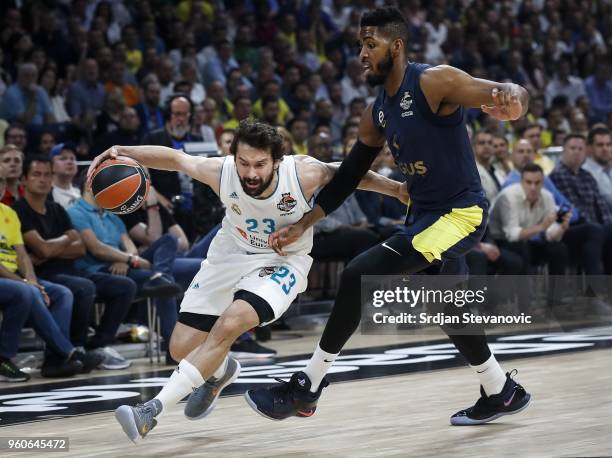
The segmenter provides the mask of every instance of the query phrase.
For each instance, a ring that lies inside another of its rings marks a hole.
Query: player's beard
[[[243,190],[246,194],[252,197],[256,197],[262,194],[264,190],[268,187],[274,178],[275,170],[273,170],[271,174],[264,180],[257,180],[258,182],[261,181],[261,184],[255,188],[249,188],[246,184],[255,184],[255,182],[244,178],[240,176],[239,177]]]
[[[377,86],[383,84],[390,73],[393,66],[393,58],[389,49],[385,58],[380,62],[376,65],[375,72],[370,72],[366,77],[366,81],[371,87]]]

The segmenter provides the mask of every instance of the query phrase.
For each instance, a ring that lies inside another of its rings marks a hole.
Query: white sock
[[[203,384],[204,380],[198,369],[184,358],[172,374],[168,382],[157,395],[155,398],[161,401],[163,413],[167,408],[176,404],[187,395],[191,393],[193,388],[197,387]]]
[[[223,377],[226,371],[228,362],[228,356],[226,355],[223,361],[217,369],[212,375],[211,378],[219,379],[219,378]]]
[[[489,396],[501,393],[506,381],[506,376],[498,362],[496,360],[493,354],[491,354],[490,358],[481,365],[470,366],[475,372],[486,394]]]
[[[339,354],[334,354],[326,352],[318,345],[307,366],[304,371],[308,376],[312,384],[310,390],[313,393],[317,391],[323,378]]]

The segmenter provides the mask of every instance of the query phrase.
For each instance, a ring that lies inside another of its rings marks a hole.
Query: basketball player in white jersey
[[[294,223],[311,210],[309,203],[316,190],[328,183],[334,175],[337,165],[323,163],[309,156],[283,156],[281,136],[270,125],[244,120],[237,130],[228,156],[223,158],[207,158],[191,156],[170,148],[158,146],[115,146],[98,156],[90,166],[89,177],[100,162],[110,157],[127,156],[150,168],[182,172],[208,185],[218,194],[226,209],[222,227],[213,240],[207,258],[194,278],[182,301],[178,320],[170,341],[170,353],[180,363],[156,398],[135,407],[123,405],[114,414],[128,436],[134,442],[142,438],[157,424],[160,414],[190,393],[184,414],[190,419],[203,418],[212,411],[221,391],[238,377],[240,370],[239,362],[228,357],[230,346],[240,334],[252,328],[278,319],[289,307],[298,294],[306,289],[308,273],[312,263],[309,253],[312,247],[313,234],[311,229],[284,250],[289,256],[281,257],[268,246],[268,236],[280,228]],[[405,185],[369,171],[360,184],[360,188],[379,192],[407,202],[408,196]]]

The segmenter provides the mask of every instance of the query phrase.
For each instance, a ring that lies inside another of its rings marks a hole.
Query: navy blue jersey
[[[397,165],[406,178],[414,210],[441,210],[457,207],[465,207],[481,203],[485,198],[476,165],[465,122],[464,110],[461,106],[451,115],[440,117],[432,112],[422,91],[419,82],[422,72],[431,66],[424,64],[411,63],[407,66],[401,86],[394,96],[388,96],[383,88],[374,103],[372,113],[374,124],[384,135]]]

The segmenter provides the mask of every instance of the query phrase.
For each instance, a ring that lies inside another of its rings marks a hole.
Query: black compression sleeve
[[[321,190],[316,199],[315,203],[319,205],[327,215],[339,207],[357,187],[359,183],[370,167],[382,147],[373,147],[366,145],[358,139],[349,153],[340,166],[332,180]]]

